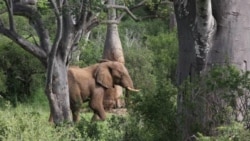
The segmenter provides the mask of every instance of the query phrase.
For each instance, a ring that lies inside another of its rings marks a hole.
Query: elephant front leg
[[[71,108],[73,119],[74,122],[78,122],[80,119],[80,115],[79,117],[81,106],[82,106],[81,102],[77,102],[73,104],[71,104]]]
[[[103,104],[104,90],[102,89],[96,89],[94,94],[92,95],[90,103],[90,107],[94,112],[94,116],[93,114],[92,120],[105,120],[106,118],[106,116]]]

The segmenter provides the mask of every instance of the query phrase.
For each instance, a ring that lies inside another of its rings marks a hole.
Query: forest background
[[[176,29],[170,26],[170,18],[173,13],[173,9],[170,5],[160,10],[162,14],[160,18],[147,19],[137,22],[126,16],[119,25],[119,31],[124,53],[127,67],[134,82],[135,87],[141,89],[141,92],[131,95],[131,100],[133,104],[128,109],[128,115],[124,116],[119,116],[110,114],[108,119],[104,122],[90,122],[91,113],[85,112],[81,114],[81,121],[72,127],[67,125],[54,128],[48,123],[49,111],[49,106],[48,101],[44,93],[45,79],[45,70],[39,61],[10,40],[0,34],[0,121],[0,140],[99,140],[136,140],[169,140],[169,141],[178,139],[179,133],[177,129],[177,96],[179,87],[176,86],[176,72],[178,53],[178,42]],[[100,24],[92,30],[87,41],[81,40],[78,46],[84,46],[81,51],[79,66],[84,67],[98,62],[102,57],[103,50],[106,32],[106,24]],[[190,137],[202,140],[218,139],[225,140],[230,138],[239,139],[246,139],[250,135],[244,128],[243,123],[229,122],[228,123],[216,129],[216,136],[212,137],[208,137],[198,132],[200,127],[197,127],[197,133]],[[240,78],[240,74],[232,68],[220,68],[214,71],[208,81],[217,81],[219,74],[226,71],[231,79]],[[33,40],[31,37],[31,30],[25,18],[20,17],[16,17],[18,30],[29,40]],[[44,13],[45,19],[47,21],[51,31],[55,30],[52,23],[53,20],[42,5],[41,7]],[[140,15],[147,13],[159,12],[149,6],[137,11],[133,14]],[[222,115],[218,115],[220,120],[227,120],[228,111]],[[230,105],[227,110],[230,112]],[[225,83],[222,79],[220,83]]]

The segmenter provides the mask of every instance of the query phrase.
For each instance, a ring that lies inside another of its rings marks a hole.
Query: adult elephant
[[[70,107],[72,111],[73,121],[75,122],[79,121],[79,113],[83,102],[89,101],[89,107],[93,110],[94,114],[92,119],[95,120],[99,119],[101,120],[105,120],[106,116],[103,104],[104,94],[106,89],[112,88],[116,85],[119,85],[131,91],[139,91],[134,89],[132,80],[125,66],[121,63],[113,61],[103,61],[105,62],[98,63],[84,68],[74,67],[70,67],[68,70],[68,80],[70,99]],[[52,122],[52,115],[50,115],[49,121]]]

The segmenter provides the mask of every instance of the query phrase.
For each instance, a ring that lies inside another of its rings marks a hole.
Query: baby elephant
[[[105,90],[104,98],[103,101],[104,109],[108,111],[110,111],[112,109],[116,108],[120,108],[125,107],[125,101],[122,96],[123,96],[122,91],[120,92],[122,93],[117,92],[117,85],[116,88],[110,88]]]
[[[116,85],[120,85],[127,90],[134,91],[140,91],[133,88],[133,83],[126,67],[121,63],[113,61],[105,61],[107,62],[98,63],[84,68],[72,67],[68,68],[68,80],[70,99],[70,107],[72,111],[73,119],[74,123],[75,122],[79,121],[79,113],[83,102],[89,101],[89,107],[93,110],[94,114],[92,120],[100,119],[101,120],[105,120],[106,116],[103,104],[104,104],[104,94],[106,89],[112,88]],[[51,113],[49,121],[52,122],[52,115]]]

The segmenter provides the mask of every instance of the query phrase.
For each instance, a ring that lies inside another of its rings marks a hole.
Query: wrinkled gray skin
[[[73,119],[74,123],[75,122],[79,121],[79,113],[83,102],[89,101],[89,107],[93,110],[94,114],[92,120],[105,120],[106,116],[103,103],[104,96],[105,90],[109,89],[114,87],[114,85],[119,85],[131,91],[139,91],[134,89],[132,80],[125,66],[121,63],[113,61],[104,62],[92,65],[85,68],[74,67],[70,67],[68,71],[68,79],[70,99],[70,107],[72,111]],[[53,119],[51,115],[49,120],[51,123]]]

